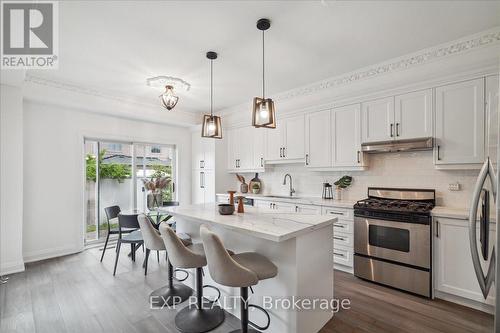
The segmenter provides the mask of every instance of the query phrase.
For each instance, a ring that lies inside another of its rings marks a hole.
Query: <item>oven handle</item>
[[[495,279],[495,269],[496,265],[495,248],[493,248],[489,266],[486,277],[482,269],[478,251],[477,250],[477,238],[476,234],[477,212],[482,189],[488,177],[491,178],[490,179],[494,201],[496,198],[497,190],[496,186],[497,186],[493,167],[491,162],[488,157],[482,167],[476,182],[472,197],[471,206],[469,214],[469,233],[470,247],[474,270],[482,292],[485,299],[487,298],[491,287]]]

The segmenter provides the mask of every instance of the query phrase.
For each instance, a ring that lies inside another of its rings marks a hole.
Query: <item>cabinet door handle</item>
[[[339,224],[334,223],[333,226],[337,228],[345,228],[345,225]]]
[[[261,157],[260,161],[261,159],[261,167],[263,167],[263,158]]]
[[[437,160],[441,160],[440,153],[440,145],[438,145],[437,148]]]
[[[334,236],[333,238],[337,240],[345,241],[345,238]]]
[[[283,148],[280,148],[280,158],[284,157],[283,156]]]
[[[329,214],[338,215],[344,215],[344,213],[343,212],[329,211]]]
[[[172,183],[172,192],[175,192],[175,183]]]
[[[342,257],[345,257],[345,255],[341,253],[337,252],[334,251],[334,253],[333,251],[334,255]]]
[[[296,206],[295,207],[295,212],[298,212],[298,208],[300,207]]]
[[[309,154],[306,154],[305,159],[305,164],[308,165],[309,165]]]
[[[204,172],[200,172],[200,188],[204,188]]]
[[[392,122],[390,125],[390,137],[391,137],[395,136],[393,134],[393,129],[394,125]]]
[[[286,149],[287,148],[283,147],[283,157],[286,157]]]
[[[396,136],[399,136],[399,125],[401,124],[397,123],[396,124]]]
[[[272,203],[268,204],[270,205],[270,209],[272,209]]]
[[[436,220],[436,234],[435,234],[438,239],[440,236],[440,224],[438,220]]]
[[[357,162],[359,165],[360,161],[360,152],[358,149],[357,154]]]

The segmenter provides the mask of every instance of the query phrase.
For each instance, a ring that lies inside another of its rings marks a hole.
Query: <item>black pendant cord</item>
[[[262,60],[263,58],[262,67],[262,98],[265,99],[265,40],[264,36],[265,32],[263,29],[262,34]]]
[[[210,93],[211,107],[210,112],[211,110],[211,119],[213,119],[213,59],[211,59],[210,62],[210,79],[211,77],[210,86]]]

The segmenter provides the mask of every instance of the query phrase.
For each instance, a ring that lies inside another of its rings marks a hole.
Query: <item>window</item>
[[[86,139],[84,144],[86,181],[85,188],[86,226],[86,243],[90,243],[103,240],[107,234],[108,224],[104,208],[111,206],[118,205],[122,211],[129,210],[138,210],[142,212],[148,212],[153,198],[155,203],[176,200],[175,185],[176,174],[174,169],[176,152],[175,146],[168,145],[116,142],[108,142]],[[159,177],[169,178],[169,183],[156,197],[144,188],[144,181]],[[110,228],[117,228],[117,219],[112,219],[109,223]]]

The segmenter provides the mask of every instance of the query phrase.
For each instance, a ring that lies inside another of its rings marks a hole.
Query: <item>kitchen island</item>
[[[317,333],[333,316],[333,308],[324,309],[326,302],[332,305],[333,295],[333,224],[337,218],[330,216],[299,214],[285,214],[265,209],[245,207],[245,213],[225,216],[219,214],[216,204],[202,204],[165,208],[161,210],[175,217],[178,232],[189,233],[195,242],[201,242],[199,235],[199,226],[204,223],[220,236],[226,247],[237,253],[251,251],[260,253],[270,259],[278,268],[278,275],[274,278],[261,281],[253,288],[255,293],[250,295],[250,303],[260,305],[267,309],[271,317],[271,324],[267,332],[284,333]],[[220,301],[222,307],[239,318],[239,289],[221,286],[214,282],[205,269],[204,284],[212,284],[219,288],[223,296]],[[260,325],[266,324],[265,317],[258,311],[250,311],[250,320]],[[194,281],[191,276],[185,283],[194,289]]]

